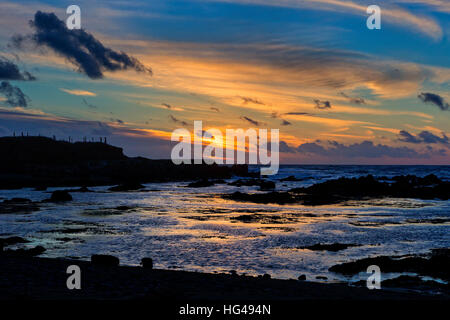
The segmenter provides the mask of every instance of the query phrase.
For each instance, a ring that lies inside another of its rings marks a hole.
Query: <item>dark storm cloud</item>
[[[16,64],[9,60],[1,56],[0,57],[0,80],[5,80],[0,83],[0,94],[6,97],[5,103],[10,106],[15,107],[28,107],[29,98],[24,94],[20,88],[11,84],[8,80],[29,81],[36,80],[36,78],[28,72],[26,71],[21,72]]]
[[[315,105],[317,106],[314,106],[318,109],[327,109],[331,108],[331,103],[328,101],[322,101],[317,99],[315,100],[314,101]]]
[[[428,131],[421,131],[423,132],[419,133],[419,137],[423,140],[424,143],[437,143],[448,144],[449,142],[449,138],[443,133],[442,132],[443,137],[440,137]]]
[[[281,140],[279,143],[279,151],[285,153],[296,153],[297,151],[296,149],[289,146],[286,142]]]
[[[188,126],[188,123],[184,121],[178,119],[172,115],[169,115],[169,119],[170,118],[172,122],[185,126]]]
[[[21,91],[21,89],[13,85],[12,85],[7,81],[2,81],[0,84],[0,94],[5,95],[6,99],[5,103],[13,107],[27,107],[28,105],[29,98]]]
[[[21,72],[16,64],[9,60],[5,58],[0,56],[0,80],[18,80],[27,81],[36,80],[36,78],[28,72],[27,71]]]
[[[330,141],[328,147],[326,148],[316,142],[302,144],[295,149],[300,153],[322,156],[333,158],[380,158],[384,157],[397,158],[428,158],[430,155],[420,153],[410,148],[404,147],[395,147],[379,144],[375,144],[371,141],[365,141],[348,145],[341,144],[335,141]]]
[[[399,138],[398,140],[403,142],[412,143],[421,143],[422,141],[415,136],[408,132],[404,130],[401,130],[399,134]]]
[[[31,35],[24,36],[18,35],[13,37],[12,42],[16,47],[21,47],[23,43],[30,42],[38,46],[50,48],[60,55],[66,58],[72,63],[78,67],[79,71],[94,79],[103,78],[103,71],[118,71],[122,70],[133,69],[138,72],[148,73],[152,73],[151,69],[144,66],[140,61],[124,52],[120,52],[106,47],[97,39],[92,35],[82,29],[78,30],[69,30],[64,22],[60,20],[54,13],[48,13],[37,11],[32,22],[30,20],[30,26],[34,29],[35,33]]]
[[[437,94],[431,93],[422,93],[418,95],[418,98],[424,102],[425,103],[430,103],[435,105],[441,109],[441,110],[445,111],[449,110],[450,106],[444,99],[444,98]]]
[[[418,144],[422,143],[429,144],[435,144],[439,143],[444,144],[449,144],[449,138],[443,133],[442,132],[442,137],[436,135],[428,131],[423,131],[421,132],[416,136],[406,131],[402,130],[401,132],[400,130],[399,136],[400,136],[398,140],[404,142]]]

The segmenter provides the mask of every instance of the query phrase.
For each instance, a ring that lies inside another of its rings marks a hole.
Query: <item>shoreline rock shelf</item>
[[[297,203],[311,206],[337,204],[352,200],[362,200],[382,198],[412,198],[426,200],[450,200],[450,182],[443,181],[434,175],[429,175],[423,178],[414,176],[402,176],[394,177],[391,182],[378,180],[371,175],[355,178],[341,178],[327,181],[304,188],[295,188],[285,192],[280,192],[258,193],[250,194],[239,192],[221,195],[223,198],[238,201],[242,201],[258,203],[266,203],[289,204]]]
[[[232,297],[236,300],[244,301],[257,300],[309,300],[313,299],[328,300],[340,300],[344,299],[359,300],[378,300],[382,299],[401,300],[444,300],[449,298],[422,293],[413,293],[384,290],[369,290],[363,287],[351,287],[346,284],[336,283],[320,283],[305,281],[303,276],[298,280],[289,280],[271,279],[269,275],[254,277],[242,275],[218,274],[155,269],[127,266],[111,266],[95,265],[87,261],[30,257],[7,256],[0,259],[0,300],[18,299],[37,300],[71,300],[75,299],[124,300],[138,299],[143,300],[178,299],[203,300],[228,299]],[[82,290],[68,290],[66,286],[68,275],[65,270],[71,265],[76,265],[80,267],[82,280]]]

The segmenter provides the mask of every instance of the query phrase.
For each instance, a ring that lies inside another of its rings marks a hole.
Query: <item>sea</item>
[[[20,236],[32,241],[21,246],[33,247],[40,244],[48,250],[40,256],[89,260],[92,254],[110,254],[118,257],[122,265],[139,265],[143,257],[153,258],[155,268],[216,273],[228,273],[234,270],[239,274],[256,275],[269,274],[274,278],[295,279],[304,273],[309,281],[326,282],[354,282],[368,278],[366,272],[349,277],[333,273],[328,270],[333,265],[363,258],[384,255],[402,255],[428,253],[430,249],[450,247],[450,201],[387,198],[321,206],[262,204],[238,202],[223,199],[220,195],[237,191],[253,193],[263,192],[257,187],[239,187],[222,184],[204,188],[188,188],[188,182],[147,183],[144,190],[131,192],[109,192],[109,186],[89,187],[93,192],[72,192],[73,201],[64,203],[43,203],[39,211],[26,214],[0,214],[0,237]],[[306,186],[341,177],[375,176],[389,178],[400,175],[424,176],[434,174],[443,180],[450,181],[450,166],[362,166],[320,165],[282,165],[277,175],[270,176],[279,191]],[[67,188],[57,187],[41,191],[27,188],[16,190],[0,190],[0,200],[20,197],[38,201],[49,198],[52,191]],[[319,244],[339,243],[356,245],[336,252],[310,250],[303,247]],[[283,182],[279,180],[292,175],[302,181]],[[397,274],[383,274],[384,278],[395,277]],[[256,172],[258,167],[250,167]],[[235,181],[237,177],[226,181]]]

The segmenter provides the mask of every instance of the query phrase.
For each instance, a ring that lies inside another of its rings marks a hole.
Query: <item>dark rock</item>
[[[326,280],[329,279],[325,276],[316,276],[316,279],[321,280]]]
[[[263,280],[270,280],[271,279],[271,275],[266,273],[266,275],[265,273],[262,277]]]
[[[356,274],[360,272],[365,272],[368,266],[373,265],[378,265],[383,272],[397,272],[402,273],[409,272],[418,274],[424,276],[428,276],[442,279],[447,281],[450,280],[450,273],[447,271],[450,270],[450,248],[442,248],[440,249],[433,249],[430,254],[424,255],[392,256],[381,256],[361,259],[356,261],[340,264],[332,266],[329,270],[333,272],[349,275]]]
[[[126,184],[122,184],[115,186],[114,186],[108,189],[110,191],[117,192],[134,191],[139,190],[145,188],[144,186],[138,183],[124,183]]]
[[[274,190],[276,188],[276,184],[272,181],[261,181],[260,185],[260,190],[266,191],[269,190]]]
[[[228,185],[240,187],[243,186],[259,186],[261,182],[261,180],[259,179],[239,179],[232,182],[228,183]]]
[[[295,181],[302,181],[302,179],[299,179],[294,176],[291,175],[291,176],[284,178],[278,180],[282,182],[290,181],[294,182]]]
[[[41,246],[37,246],[35,247],[30,249],[26,249],[22,248],[14,250],[10,250],[10,249],[3,251],[3,254],[11,256],[16,256],[27,257],[36,256],[41,254],[47,250],[43,247]]]
[[[242,201],[258,203],[271,203],[284,204],[293,203],[297,202],[296,198],[290,194],[286,192],[274,192],[264,193],[250,194],[238,192],[233,192],[235,193],[223,195],[224,198],[233,200],[238,201]]]
[[[271,190],[275,189],[276,186],[274,182],[269,180],[259,179],[238,179],[238,180],[228,183],[228,185],[240,187],[243,186],[259,186],[261,191],[262,190]]]
[[[97,254],[91,256],[91,262],[93,265],[110,266],[118,266],[120,261],[119,260],[118,258],[111,255],[101,255]]]
[[[73,199],[71,195],[65,190],[57,190],[53,192],[52,193],[51,198],[47,201],[52,202],[61,202],[72,201]]]
[[[121,211],[125,211],[133,209],[133,207],[125,206],[119,206],[114,209]]]
[[[225,198],[240,201],[245,201],[257,203],[276,203],[280,204],[295,203],[300,203],[304,205],[322,205],[337,204],[351,200],[359,200],[388,197],[405,198],[432,199],[437,199],[446,200],[450,199],[450,182],[445,182],[432,175],[422,178],[418,178],[414,176],[403,176],[395,177],[395,182],[391,183],[387,182],[380,182],[371,175],[367,175],[359,178],[342,178],[331,180],[316,184],[306,188],[295,188],[288,191],[290,192],[274,192],[262,194],[247,194],[238,192],[222,196]],[[264,185],[261,179],[248,179],[246,180],[238,180],[229,184],[238,186],[245,185]]]
[[[328,251],[335,252],[346,249],[350,247],[356,247],[361,245],[353,244],[343,244],[339,243],[327,244],[322,244],[318,243],[311,246],[298,247],[300,248],[298,249],[306,249],[314,251]]]
[[[208,187],[212,186],[216,183],[207,179],[203,179],[195,182],[193,182],[187,185],[187,187],[193,188],[197,188]]]
[[[0,203],[0,214],[28,214],[33,212],[39,210],[39,207],[37,203],[35,203],[28,199],[22,198],[15,198],[8,200],[4,200],[4,201]]]
[[[150,258],[143,258],[141,261],[141,266],[142,264],[143,268],[152,269],[153,267],[153,260]]]
[[[436,281],[428,280],[424,280],[417,276],[403,275],[393,279],[384,280],[381,285],[382,287],[395,288],[399,288],[404,289],[404,288],[423,291],[432,291],[445,292],[449,292],[450,286],[449,284],[440,283]]]
[[[33,202],[29,199],[25,198],[11,198],[13,199],[5,200],[2,202],[5,204],[27,204]]]
[[[422,178],[414,176],[398,176],[393,178],[394,183],[384,182],[380,182],[371,175],[355,178],[341,178],[327,181],[305,188],[297,188],[289,190],[291,193],[299,195],[299,201],[306,205],[322,205],[339,203],[350,200],[358,200],[374,198],[392,197],[401,198],[436,199],[446,200],[450,199],[450,182],[445,182],[432,175]]]
[[[303,274],[299,276],[298,279],[300,281],[305,281],[306,279],[306,275]]]
[[[13,236],[13,237],[4,238],[0,238],[0,244],[6,246],[15,244],[20,243],[29,243],[29,241],[23,238],[17,236]]]

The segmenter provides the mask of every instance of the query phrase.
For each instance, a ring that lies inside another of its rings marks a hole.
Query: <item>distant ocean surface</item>
[[[315,281],[315,276],[326,276],[329,281],[358,281],[358,277],[350,279],[329,272],[328,268],[335,264],[370,256],[424,253],[433,248],[450,247],[450,201],[403,199],[383,199],[313,207],[298,205],[266,205],[225,200],[217,195],[236,191],[259,192],[257,187],[238,187],[221,184],[205,188],[186,188],[187,182],[147,184],[144,192],[109,192],[107,187],[92,187],[89,193],[71,193],[74,201],[63,204],[43,204],[40,211],[28,214],[0,214],[0,236],[21,236],[33,241],[28,246],[41,245],[48,249],[42,256],[53,257],[66,257],[88,260],[92,254],[103,253],[118,256],[122,264],[137,265],[143,257],[152,257],[156,268],[189,270],[207,272],[227,272],[231,270],[252,275],[268,273],[277,278],[296,278],[302,274]],[[362,166],[282,165],[278,174],[269,178],[277,183],[277,190],[286,190],[341,177],[355,177],[369,175],[391,178],[398,175],[424,176],[434,174],[444,180],[450,180],[450,166]],[[0,199],[23,197],[36,201],[49,198],[52,191],[65,188],[50,188],[46,191],[36,191],[32,189],[0,190]],[[321,243],[335,242],[360,245],[336,252],[311,251],[300,247]],[[282,182],[278,180],[292,175],[303,181]],[[368,275],[360,275],[363,280]],[[254,166],[250,170],[259,170]]]

